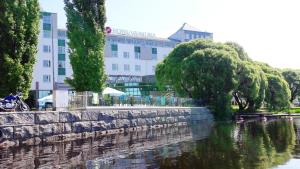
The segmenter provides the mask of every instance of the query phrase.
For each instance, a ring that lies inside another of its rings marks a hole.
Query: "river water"
[[[258,121],[246,122],[238,124],[232,123],[214,123],[206,121],[191,127],[175,127],[160,129],[127,133],[121,134],[75,141],[71,142],[34,146],[30,146],[0,150],[0,168],[64,168],[75,168],[132,169],[142,169],[147,168],[154,169],[158,168],[165,169],[250,169],[300,169],[300,119],[291,120],[282,120],[262,122]]]

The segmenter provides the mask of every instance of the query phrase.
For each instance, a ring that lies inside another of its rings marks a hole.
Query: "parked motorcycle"
[[[17,95],[13,95],[11,94],[2,99],[0,99],[0,111],[29,111],[30,109],[28,105],[22,100],[22,94],[20,93],[15,94]]]

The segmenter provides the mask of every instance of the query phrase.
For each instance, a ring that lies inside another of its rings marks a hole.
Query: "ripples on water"
[[[121,169],[127,168],[142,169],[146,168],[179,169],[238,169],[243,168],[248,169],[261,169],[270,168],[283,169],[288,168],[299,169],[295,166],[300,166],[300,148],[299,144],[300,136],[300,118],[293,121],[284,121],[286,120],[267,122],[248,122],[240,124],[224,123],[213,124],[206,122],[190,127],[175,127],[164,129],[160,129],[114,135],[98,138],[93,138],[70,142],[51,145],[31,146],[4,150],[0,150],[0,168],[88,168]]]

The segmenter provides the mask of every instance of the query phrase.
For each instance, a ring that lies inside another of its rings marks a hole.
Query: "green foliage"
[[[208,40],[197,40],[180,44],[156,67],[156,76],[158,84],[165,87],[172,88],[178,94],[182,96],[201,100],[205,104],[213,108],[216,118],[223,119],[231,114],[230,103],[232,96],[238,104],[240,112],[253,112],[259,110],[265,101],[268,109],[273,111],[282,110],[289,107],[289,102],[290,94],[288,86],[280,71],[264,63],[252,61],[242,47],[238,43],[229,42],[224,44],[215,42]],[[293,86],[295,86],[296,76],[292,76]]]
[[[247,109],[247,111],[251,112],[255,111],[257,107],[260,107],[262,100],[263,102],[264,96],[264,89],[265,91],[264,84],[265,80],[263,76],[264,76],[261,72],[260,68],[249,62],[240,62],[240,65],[237,70],[237,76],[238,84],[234,91],[233,92],[233,96],[238,104],[240,109],[238,110],[243,111]]]
[[[38,0],[25,0],[21,1],[17,0],[2,0],[0,3],[0,39],[1,37],[0,46],[0,97],[19,91],[23,93],[24,97],[27,98],[31,85],[32,78],[33,66],[35,62],[35,56],[37,52],[37,48],[39,29],[39,24],[40,12]]]
[[[105,11],[104,0],[87,1],[85,0],[65,0],[65,9],[67,16],[67,26],[68,30],[67,34],[69,39],[70,56],[69,56],[73,71],[73,79],[69,79],[66,81],[78,91],[102,91],[106,78],[104,67],[104,60],[103,55],[105,40],[104,25],[106,20],[105,15]]]
[[[236,84],[235,78],[235,70],[237,67],[237,60],[239,60],[236,52],[231,48],[229,46],[207,40],[198,40],[178,45],[157,67],[156,72],[156,77],[159,84],[172,87],[177,93],[183,96],[188,96],[195,99],[200,99],[214,108],[215,115],[220,119],[226,118],[230,111],[230,99],[231,101],[230,93],[234,88]]]
[[[234,49],[237,53],[239,58],[243,61],[247,61],[252,62],[251,57],[250,59],[247,53],[246,53],[242,46],[237,43],[233,42],[226,42],[225,44],[229,46]]]
[[[296,97],[300,95],[300,70],[296,70],[286,69],[287,70],[283,70],[282,73],[283,76],[289,85],[289,88],[291,92],[291,97],[290,102],[291,102],[296,99]]]
[[[275,110],[276,111],[283,110],[290,107],[290,102],[289,102],[291,95],[287,82],[281,77],[273,74],[266,74],[266,76],[268,81],[268,85],[266,93],[266,98],[265,100],[267,104],[267,108],[271,111]]]

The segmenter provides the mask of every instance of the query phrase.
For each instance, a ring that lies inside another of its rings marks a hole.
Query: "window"
[[[112,70],[114,71],[118,71],[118,64],[112,64]]]
[[[118,45],[116,44],[111,44],[111,50],[114,51],[118,51]]]
[[[51,38],[51,31],[45,30],[43,30],[43,37],[46,38]]]
[[[125,58],[129,58],[129,52],[123,52],[123,57]]]
[[[63,38],[67,37],[66,36],[66,31],[60,30],[58,30],[58,37]]]
[[[58,60],[63,61],[65,61],[65,54],[58,54]]]
[[[116,44],[111,44],[112,57],[118,57],[118,45]]]
[[[44,45],[43,48],[43,52],[48,53],[52,52],[51,51],[51,47],[48,45]]]
[[[51,31],[51,24],[47,23],[43,23],[43,30]]]
[[[59,46],[58,47],[58,54],[65,54],[65,47]]]
[[[43,75],[43,82],[47,82],[45,83],[51,82],[51,75]]]
[[[157,60],[157,48],[152,48],[152,58],[153,60]]]
[[[136,59],[140,59],[141,55],[141,50],[139,46],[135,46],[134,48],[135,56]]]
[[[43,60],[43,67],[51,67],[51,63],[50,60]]]
[[[140,72],[141,70],[141,66],[139,65],[135,65],[135,70],[136,72]]]
[[[154,66],[152,66],[152,72],[156,73],[155,72],[156,67]]]
[[[43,23],[51,23],[51,13],[44,12],[42,13],[43,17],[42,15]]]
[[[124,71],[130,71],[130,65],[128,64],[124,64]]]
[[[66,69],[64,68],[58,68],[58,75],[66,75]]]
[[[157,54],[157,48],[152,48],[152,54]]]
[[[189,38],[191,41],[192,37],[192,34],[189,34]]]
[[[59,39],[58,42],[58,46],[65,46],[65,40],[61,39]]]
[[[189,34],[187,32],[186,35],[185,39],[188,40],[189,38]]]

